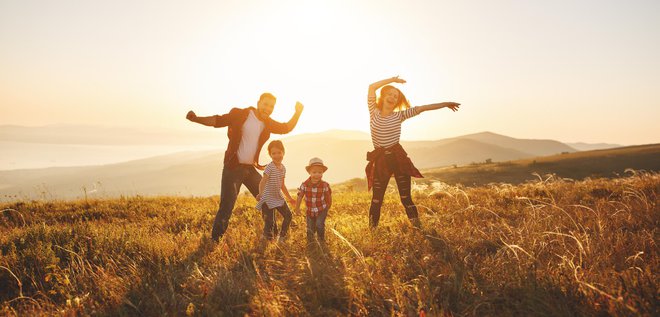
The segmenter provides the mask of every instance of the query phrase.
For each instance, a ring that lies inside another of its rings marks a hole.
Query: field
[[[431,316],[489,315],[502,316],[603,316],[660,315],[658,273],[660,269],[658,245],[660,174],[635,172],[620,178],[577,181],[551,176],[517,185],[493,184],[476,187],[453,186],[441,182],[418,184],[414,197],[422,216],[423,230],[418,230],[409,225],[394,189],[388,193],[379,229],[369,231],[366,218],[371,196],[366,191],[337,190],[327,225],[327,245],[305,244],[303,215],[295,215],[289,240],[281,244],[259,240],[262,219],[254,208],[254,198],[240,196],[226,236],[216,245],[209,240],[209,233],[219,198],[160,197],[156,198],[135,197],[70,201],[28,201],[3,204],[0,222],[0,313],[6,315],[232,315],[383,315],[406,316],[424,314]]]

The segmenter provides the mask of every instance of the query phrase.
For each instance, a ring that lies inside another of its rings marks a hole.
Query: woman
[[[400,90],[388,84],[393,83],[405,83],[406,81],[397,76],[373,83],[369,86],[368,95],[368,106],[370,114],[370,128],[374,150],[367,153],[368,164],[366,168],[369,189],[373,188],[373,194],[369,214],[371,227],[374,228],[378,225],[383,198],[391,175],[394,174],[401,201],[411,222],[415,227],[420,228],[421,225],[416,207],[411,198],[411,177],[423,177],[399,143],[402,122],[425,111],[446,108],[457,111],[460,104],[453,102],[446,102],[414,107],[411,108],[408,101]],[[382,87],[379,98],[376,98],[376,90]]]

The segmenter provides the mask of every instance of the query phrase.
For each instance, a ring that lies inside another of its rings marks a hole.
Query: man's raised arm
[[[294,129],[296,125],[303,110],[304,106],[298,101],[295,106],[295,113],[289,121],[285,123],[281,123],[273,120],[271,127],[271,132],[277,134],[284,134],[288,133]]]

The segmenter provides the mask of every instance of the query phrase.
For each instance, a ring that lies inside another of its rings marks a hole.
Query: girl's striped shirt
[[[266,167],[264,171],[264,175],[268,175],[268,182],[265,184],[264,191],[261,198],[256,207],[258,210],[262,210],[263,205],[266,204],[266,208],[271,209],[279,207],[285,204],[285,201],[281,193],[282,183],[286,173],[286,169],[284,165],[281,165],[281,169],[276,167],[275,163],[271,162]]]
[[[368,106],[370,114],[370,126],[372,141],[374,148],[383,147],[389,147],[400,142],[401,127],[401,123],[405,120],[419,114],[418,107],[414,107],[401,111],[396,111],[387,116],[381,116],[376,104],[376,96],[368,96]]]

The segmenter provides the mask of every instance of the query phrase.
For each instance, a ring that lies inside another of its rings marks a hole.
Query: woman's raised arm
[[[375,94],[376,90],[390,83],[405,83],[407,82],[403,79],[399,78],[399,76],[394,76],[396,77],[393,77],[375,82],[369,85],[368,96],[371,97],[375,97]]]

